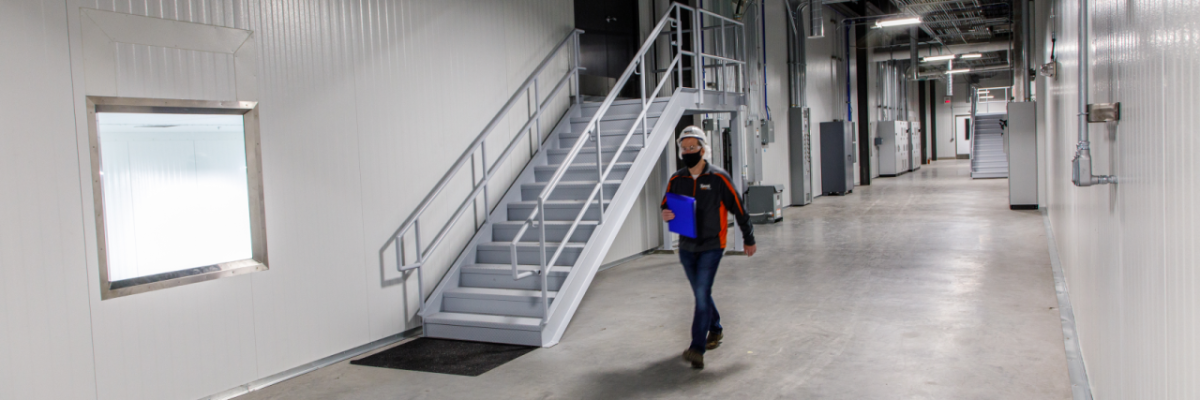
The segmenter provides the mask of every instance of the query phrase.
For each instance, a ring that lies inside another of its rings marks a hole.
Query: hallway
[[[692,300],[674,255],[648,256],[600,273],[559,346],[537,350],[476,378],[354,366],[343,362],[247,395],[243,399],[546,398],[618,399],[623,398],[1023,399],[1070,399],[1062,337],[1042,215],[1035,211],[1009,211],[1006,179],[970,180],[968,160],[940,161],[901,177],[879,179],[845,197],[819,197],[812,205],[787,209],[782,224],[756,226],[760,249],[754,258],[728,256],[724,261],[713,292],[727,328],[723,346],[706,354],[707,368],[698,372],[685,365],[678,355],[687,346]]]

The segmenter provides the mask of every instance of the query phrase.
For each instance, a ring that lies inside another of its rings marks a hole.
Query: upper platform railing
[[[539,231],[539,268],[536,273],[541,276],[542,325],[546,324],[551,314],[548,287],[548,270],[553,267],[593,202],[598,209],[598,222],[601,227],[605,222],[604,183],[635,132],[640,126],[644,144],[649,142],[647,116],[650,106],[673,76],[677,89],[685,86],[684,68],[680,65],[685,55],[691,58],[691,81],[699,96],[697,101],[702,102],[706,91],[745,93],[746,84],[745,39],[744,24],[708,11],[675,3],[658,22],[608,95],[588,122],[584,131],[538,196],[536,208],[524,222],[510,245],[510,257],[514,279],[526,278],[535,272],[519,273],[517,267],[517,244],[529,228],[536,227]],[[545,229],[545,203],[588,141],[595,143],[597,181],[563,238],[554,248],[554,253],[547,258],[547,245]],[[639,114],[614,152],[611,160],[605,168],[600,130],[601,122],[617,97],[635,76],[641,98]],[[647,56],[665,54],[671,55],[669,64],[664,70],[657,70],[655,86],[651,93],[647,93]],[[720,55],[705,53],[706,31],[714,32],[708,40]],[[666,36],[667,44],[666,49],[658,46],[662,36]],[[718,69],[711,80],[707,76],[708,69]],[[690,27],[683,26],[685,12],[690,19]],[[716,21],[716,25],[704,26],[705,18]],[[667,32],[668,23],[673,29]],[[690,49],[684,44],[690,41]],[[705,88],[711,83],[713,88]]]

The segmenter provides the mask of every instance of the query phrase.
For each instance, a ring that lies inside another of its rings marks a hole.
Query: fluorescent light
[[[887,27],[920,24],[922,20],[918,17],[907,17],[905,18],[901,18],[882,20],[876,22],[876,27]]]
[[[968,59],[981,58],[983,54],[977,53],[973,53],[971,54],[964,54],[959,57],[963,59]]]
[[[949,70],[945,73],[949,74],[964,73],[972,71],[969,69],[955,69],[953,70]]]
[[[957,57],[955,55],[941,55],[935,56],[925,57],[921,60],[926,62],[939,61],[951,60]]]

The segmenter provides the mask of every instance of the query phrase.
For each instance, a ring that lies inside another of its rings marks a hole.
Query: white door
[[[962,156],[969,156],[970,152],[970,125],[972,122],[969,115],[960,115],[955,117],[955,130],[956,152],[959,158],[965,158]]]

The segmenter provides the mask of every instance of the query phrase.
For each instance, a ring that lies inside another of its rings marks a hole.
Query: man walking
[[[753,229],[741,198],[728,173],[704,160],[710,156],[705,135],[697,126],[686,127],[678,141],[679,152],[686,166],[671,176],[667,188],[667,192],[695,198],[696,238],[681,236],[679,240],[679,256],[695,297],[695,308],[691,332],[693,341],[682,357],[696,368],[704,368],[703,356],[705,351],[717,348],[723,338],[723,329],[711,293],[718,266],[726,245],[727,213],[732,212],[742,232],[746,256],[753,256],[756,251]],[[664,195],[662,211],[664,221],[671,221],[676,216],[667,206]]]

